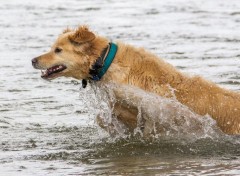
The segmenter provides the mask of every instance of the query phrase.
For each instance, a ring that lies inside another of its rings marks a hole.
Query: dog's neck
[[[92,66],[92,68],[90,68],[89,73],[92,76],[88,79],[95,81],[100,81],[101,79],[107,71],[111,64],[117,52],[117,45],[113,43],[109,43],[106,48],[104,48],[100,56],[100,57],[97,58],[95,63]],[[87,84],[87,80],[85,79],[83,79],[82,82],[82,87],[85,88]]]

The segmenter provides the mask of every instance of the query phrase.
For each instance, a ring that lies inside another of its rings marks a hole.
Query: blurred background
[[[39,71],[33,69],[31,65],[31,59],[49,50],[51,45],[62,31],[67,27],[74,28],[82,24],[87,24],[94,31],[114,41],[119,40],[136,46],[145,48],[165,59],[183,72],[192,75],[200,75],[226,88],[236,91],[240,91],[240,63],[239,59],[240,55],[239,47],[240,37],[240,1],[236,0],[226,1],[213,0],[209,1],[201,0],[152,0],[146,1],[128,0],[67,0],[44,0],[40,1],[24,0],[9,0],[0,2],[0,118],[0,175],[44,175],[125,174],[131,174],[200,175],[240,175],[240,140],[238,136],[230,137],[225,135],[220,139],[206,134],[206,138],[197,139],[191,143],[185,140],[181,141],[172,138],[162,139],[152,142],[148,142],[137,139],[132,140],[122,139],[112,139],[96,125],[94,118],[94,108],[91,101],[94,95],[90,88],[82,91],[80,81],[62,78],[49,82],[41,79]]]

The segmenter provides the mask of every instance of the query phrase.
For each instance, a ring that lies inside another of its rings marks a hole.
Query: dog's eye
[[[57,48],[53,51],[56,53],[59,53],[63,50],[61,48]]]

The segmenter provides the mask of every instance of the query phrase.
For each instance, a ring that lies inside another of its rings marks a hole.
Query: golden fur
[[[214,84],[199,77],[190,77],[181,73],[172,66],[153,54],[141,48],[137,48],[118,42],[118,50],[113,62],[101,81],[103,83],[114,82],[118,84],[131,85],[136,86],[144,90],[155,93],[164,97],[175,98],[181,103],[187,106],[192,110],[200,115],[208,114],[217,121],[218,126],[222,129],[223,132],[230,134],[240,134],[240,94],[236,92],[226,90]],[[38,69],[46,69],[58,64],[63,64],[67,66],[67,69],[57,74],[53,75],[49,80],[60,76],[71,77],[78,79],[87,79],[90,77],[89,70],[93,64],[100,55],[103,50],[108,44],[109,40],[103,37],[97,35],[92,32],[85,26],[81,26],[75,30],[66,29],[59,37],[52,47],[51,51],[37,58],[37,63],[33,66]],[[137,112],[131,112],[135,110],[127,110],[127,108],[116,108],[121,110],[120,120],[133,127],[136,120],[132,121]],[[62,53],[55,53],[54,51],[57,47],[62,49]]]

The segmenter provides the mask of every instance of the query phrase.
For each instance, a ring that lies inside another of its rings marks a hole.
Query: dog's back
[[[173,97],[183,104],[187,106],[198,114],[203,115],[209,114],[213,118],[215,119],[220,127],[225,133],[232,134],[240,133],[240,94],[236,92],[226,90],[211,82],[205,80],[199,77],[190,77],[181,73],[172,66],[159,58],[143,49],[139,49],[123,44],[119,43],[119,50],[114,62],[119,68],[117,69],[122,70],[120,75],[127,75],[119,81],[118,78],[117,72],[111,74],[115,75],[112,81],[116,82],[133,85],[141,88],[147,91],[156,93],[161,96],[168,97]],[[122,72],[126,71],[126,73],[122,73]]]

